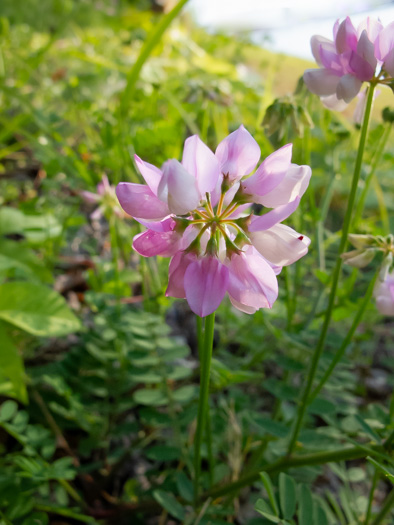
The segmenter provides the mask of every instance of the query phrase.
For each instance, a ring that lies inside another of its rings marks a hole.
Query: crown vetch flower
[[[91,219],[96,220],[100,219],[103,215],[115,213],[119,218],[125,215],[117,200],[115,187],[110,184],[107,175],[104,174],[101,181],[97,186],[97,194],[89,191],[82,191],[80,194],[84,201],[89,204],[98,204],[98,206],[90,215]]]
[[[318,35],[314,35],[311,40],[312,53],[320,69],[310,69],[305,71],[304,80],[310,91],[320,96],[324,104],[331,109],[343,110],[350,101],[359,93],[363,82],[380,82],[384,83],[394,74],[394,27],[393,23],[384,28],[380,22],[369,17],[364,20],[355,28],[348,16],[344,21],[335,23],[333,31],[334,41]]]
[[[186,139],[181,163],[174,159],[165,162],[161,170],[135,156],[136,163],[147,185],[121,182],[115,190],[123,210],[145,226],[148,230],[134,237],[133,246],[137,252],[146,257],[158,255],[172,258],[169,267],[169,279],[166,295],[186,299],[194,312],[203,317],[215,311],[227,292],[233,305],[241,311],[252,313],[261,308],[272,307],[278,295],[277,275],[283,266],[293,263],[307,253],[310,239],[281,224],[297,207],[309,183],[312,170],[307,166],[301,166],[291,163],[292,144],[284,146],[265,159],[253,175],[249,176],[257,166],[261,153],[257,143],[243,125],[219,143],[215,155],[196,135]],[[252,202],[272,209],[261,216],[254,215],[250,208]]]

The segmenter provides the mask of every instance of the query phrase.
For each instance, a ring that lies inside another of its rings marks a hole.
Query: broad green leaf
[[[313,523],[313,501],[311,492],[308,486],[304,484],[299,484],[299,510],[298,514],[299,518],[299,525],[309,525]]]
[[[39,336],[59,336],[68,334],[76,331],[80,329],[80,322],[74,315],[61,295],[45,286],[26,282],[8,282],[0,285],[0,318],[17,327],[31,334]]]
[[[192,482],[183,471],[176,473],[176,482],[178,490],[180,495],[185,501],[189,502],[193,502],[193,484]]]
[[[24,228],[25,224],[25,217],[23,213],[19,210],[11,207],[2,206],[0,210],[0,236],[3,235],[15,233],[23,233]]]
[[[0,321],[0,388],[1,393],[15,398],[24,403],[28,402],[25,380],[24,364],[17,348],[8,334],[6,329],[6,325]],[[5,382],[9,382],[9,386],[5,383]],[[4,390],[1,386],[6,386]]]
[[[179,520],[183,521],[185,517],[185,510],[183,506],[177,501],[174,495],[168,492],[161,490],[154,490],[153,495],[154,499],[171,515]]]
[[[270,502],[275,515],[279,517],[279,508],[274,494],[274,490],[269,476],[267,473],[263,472],[259,474],[261,478],[265,488]]]
[[[185,385],[176,390],[172,392],[172,396],[174,400],[181,403],[191,401],[195,396],[196,398],[198,390],[195,385]]]
[[[279,476],[279,487],[280,505],[284,519],[290,519],[294,515],[296,507],[296,484],[293,478],[286,474],[281,472]]]
[[[162,445],[158,445],[150,448],[146,450],[146,455],[149,459],[159,461],[172,461],[180,458],[180,452],[179,448]]]

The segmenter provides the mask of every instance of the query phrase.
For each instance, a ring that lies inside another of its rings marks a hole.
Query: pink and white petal
[[[287,218],[296,210],[298,206],[300,201],[298,196],[294,201],[282,206],[276,208],[261,216],[253,216],[250,223],[247,230],[251,233],[263,231],[270,229]]]
[[[242,253],[233,255],[227,264],[229,269],[229,273],[228,292],[231,298],[243,305],[257,309],[262,308],[271,308],[278,295],[278,285],[276,276],[272,268],[264,258],[256,251],[246,254]]]
[[[184,287],[188,303],[192,311],[201,317],[205,317],[215,311],[219,306],[227,290],[229,275],[229,269],[215,257],[208,256],[199,259],[191,263],[186,270],[184,280]]]
[[[261,153],[260,148],[255,140],[242,124],[238,129],[221,141],[216,150],[215,154],[219,161],[221,168],[221,172],[224,176],[228,176],[229,180],[238,180],[252,172],[256,166],[260,158]]]
[[[178,251],[170,261],[169,270],[169,279],[167,289],[165,293],[166,297],[185,298],[186,296],[184,286],[184,279],[185,273],[189,265],[196,260],[197,257],[195,253],[190,252]]]
[[[164,218],[170,214],[170,212],[167,205],[155,196],[148,186],[139,184],[122,182],[117,185],[116,190],[116,194],[120,204],[124,211],[131,216],[143,219],[159,220]]]
[[[241,312],[249,314],[254,314],[258,309],[258,308],[245,305],[235,300],[233,297],[229,296],[230,301],[234,307],[241,311]]]
[[[336,93],[337,99],[343,99],[347,104],[357,95],[360,90],[362,85],[362,81],[352,75],[348,74],[343,76],[340,80],[337,87]]]
[[[321,97],[321,101],[324,106],[328,109],[338,111],[343,111],[347,108],[348,104],[344,101],[337,98],[336,94],[326,97]]]
[[[311,169],[309,166],[305,165],[300,166],[295,164],[291,164],[289,169],[288,169],[284,178],[276,188],[264,196],[260,198],[259,203],[268,208],[276,208],[280,206],[285,205],[293,201],[298,197],[302,197],[308,187],[311,176]]]
[[[162,173],[160,169],[151,164],[144,161],[137,156],[139,155],[134,155],[135,162],[139,170],[145,181],[156,197],[157,195],[158,186],[162,177]]]
[[[106,174],[104,174],[101,181],[97,186],[97,190],[99,195],[101,195],[101,196],[110,191],[111,191],[111,186],[109,182],[108,178]]]
[[[347,18],[339,25],[336,35],[335,42],[336,48],[338,53],[343,53],[347,51],[351,50],[355,51],[357,47],[357,32],[352,23],[349,17],[345,17]]]
[[[178,215],[184,215],[195,209],[198,205],[200,201],[200,195],[197,186],[197,182],[194,176],[189,173],[178,160],[172,159],[164,163],[163,168],[163,175],[158,187],[158,198],[164,202],[168,203],[168,207],[171,212]]]
[[[340,77],[328,70],[324,69],[309,69],[304,72],[303,78],[306,85],[311,92],[320,96],[329,96],[335,93],[340,79]]]
[[[359,39],[363,31],[366,31],[368,38],[373,44],[377,38],[379,34],[383,29],[383,26],[380,21],[370,17],[368,17],[358,24],[357,32]]]
[[[375,55],[379,60],[384,61],[385,59],[394,47],[394,22],[392,22],[382,30],[380,32],[378,36],[375,41]]]
[[[81,190],[80,195],[85,202],[88,203],[96,203],[100,201],[101,199],[101,195],[87,191],[82,191]]]
[[[292,144],[287,144],[267,157],[262,163],[253,175],[241,183],[243,193],[253,195],[265,195],[278,186],[285,177],[286,173],[290,166],[292,153]]]
[[[161,232],[156,232],[152,230],[148,230],[135,236],[133,240],[133,249],[141,255],[145,257],[157,256],[168,257],[173,256],[180,248],[182,237],[181,235],[174,231]]]
[[[336,52],[336,49],[334,43],[330,40],[322,36],[318,35],[313,35],[310,42],[311,46],[312,53],[317,63],[317,64],[321,66],[322,64],[320,56],[320,48],[322,45],[326,49],[330,49],[334,52]]]
[[[206,192],[212,192],[215,188],[219,178],[220,172],[220,165],[218,160],[214,153],[200,139],[196,134],[186,139],[183,152],[182,163],[183,167],[192,175],[195,177],[200,194],[200,196],[204,197]]]
[[[298,260],[308,252],[308,247],[311,242],[309,238],[296,232],[294,229],[282,224],[277,224],[268,230],[255,232],[249,235],[254,247],[258,250],[260,254],[273,264],[279,266],[286,266],[293,263]]]
[[[336,51],[334,46],[334,50],[333,48],[327,46],[321,45],[320,48],[320,52],[321,62],[324,68],[339,76],[345,73],[344,65],[340,55]]]

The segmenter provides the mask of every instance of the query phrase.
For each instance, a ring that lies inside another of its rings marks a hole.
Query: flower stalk
[[[313,356],[311,361],[306,383],[298,409],[297,416],[289,442],[288,449],[288,455],[291,455],[296,445],[297,441],[302,425],[316,373],[318,364],[325,345],[326,338],[332,315],[343,259],[339,256],[345,251],[357,189],[361,171],[363,157],[372,108],[374,89],[377,84],[371,83],[369,87],[363,122],[358,149],[355,167],[344,221],[339,249],[339,253],[333,273],[331,283],[331,287],[327,309],[319,339]]]

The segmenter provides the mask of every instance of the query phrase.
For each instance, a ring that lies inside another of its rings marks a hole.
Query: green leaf
[[[25,374],[23,361],[17,348],[8,334],[6,329],[6,325],[0,321],[0,339],[1,343],[0,348],[0,389],[1,393],[17,399],[23,403],[27,403],[28,399],[25,382]],[[3,383],[9,381],[9,386]],[[9,413],[10,408],[8,408]]]
[[[157,389],[141,389],[136,391],[133,395],[133,400],[137,403],[144,405],[151,406],[160,406],[168,404],[168,400],[165,394],[161,390]]]
[[[280,505],[284,519],[290,519],[294,515],[296,507],[296,484],[293,478],[282,472],[279,476],[279,487]]]
[[[0,318],[17,327],[31,334],[39,336],[59,336],[68,334],[76,331],[80,329],[80,322],[74,315],[61,295],[45,286],[26,282],[18,282],[8,282],[0,285]]]
[[[150,448],[146,451],[146,455],[149,459],[159,461],[172,461],[180,458],[180,450],[175,447],[166,446],[162,445],[157,445],[159,446],[154,446]]]
[[[12,419],[16,413],[18,409],[18,406],[16,402],[11,400],[6,400],[0,408],[0,420],[3,421],[8,421]]]
[[[299,489],[299,514],[298,512],[299,520],[299,525],[309,525],[313,523],[313,501],[311,492],[308,486],[304,484],[300,484]]]
[[[281,523],[281,519],[278,517],[272,514],[272,510],[266,502],[266,501],[260,498],[261,499],[258,499],[255,505],[255,510],[265,517],[268,520],[274,523]]]
[[[265,488],[270,502],[275,515],[279,517],[279,509],[274,493],[273,487],[270,478],[268,474],[264,472],[260,473],[261,478]]]
[[[185,510],[183,506],[177,501],[174,495],[168,492],[161,490],[154,490],[153,495],[154,499],[170,514],[177,519],[183,521],[185,517]]]
[[[3,235],[15,233],[23,233],[25,222],[25,218],[24,214],[20,211],[14,208],[2,206],[0,210],[0,236]]]
[[[381,472],[387,477],[388,477],[393,484],[394,484],[394,472],[393,472],[389,470],[377,461],[373,459],[374,458],[368,456],[366,459],[372,464]]]
[[[172,392],[172,396],[175,402],[176,401],[182,403],[188,402],[192,400],[193,398],[197,396],[198,389],[194,386],[196,385],[186,385]]]
[[[184,472],[176,472],[176,480],[177,488],[181,497],[188,502],[193,502],[193,485],[191,480],[187,476]]]
[[[17,270],[28,276],[35,276],[47,282],[51,282],[51,274],[45,267],[32,250],[23,242],[19,242],[3,239],[0,244],[0,272],[5,272],[11,270]]]

